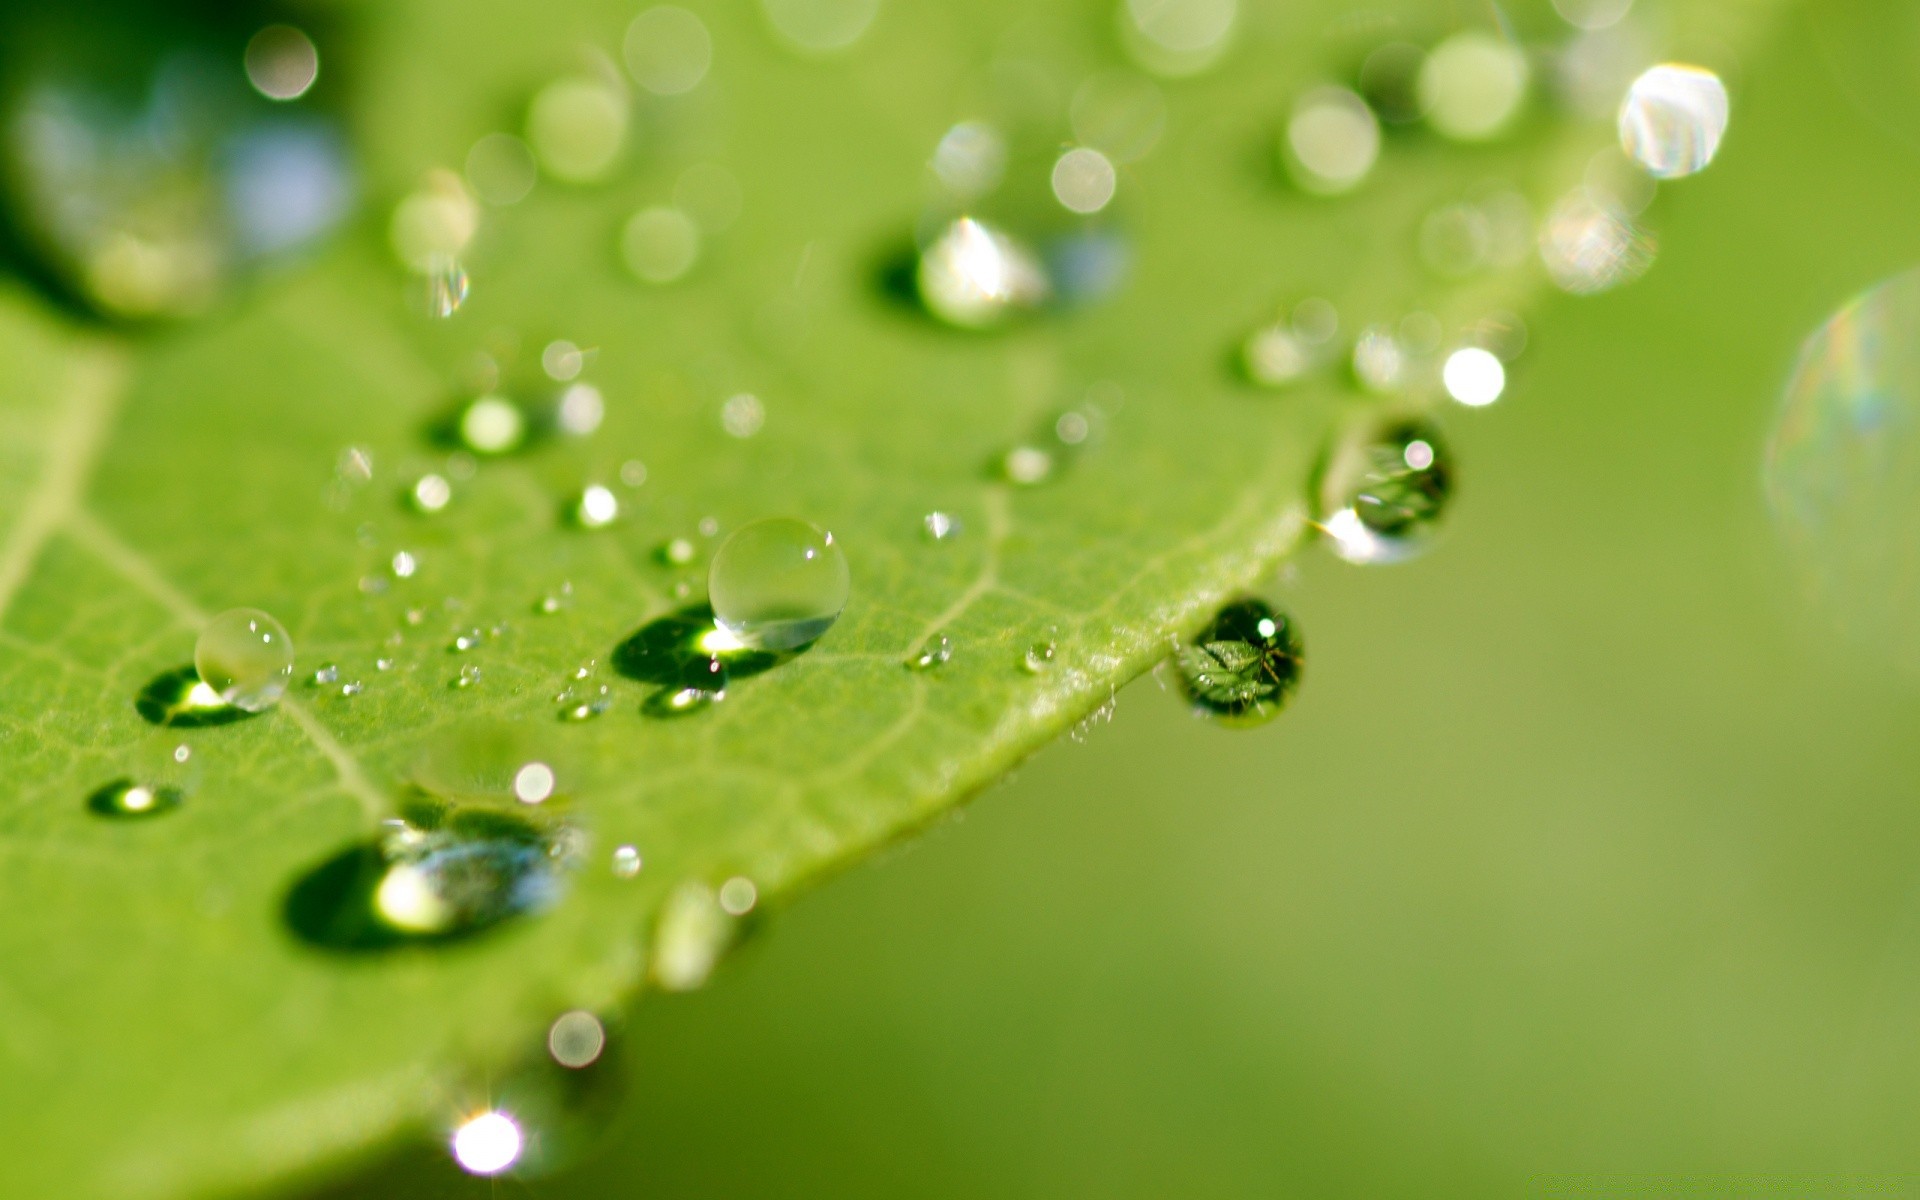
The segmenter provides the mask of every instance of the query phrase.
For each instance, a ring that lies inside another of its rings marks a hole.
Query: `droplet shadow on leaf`
[[[148,723],[164,727],[195,728],[223,725],[261,715],[229,705],[204,703],[194,697],[194,690],[201,685],[200,675],[191,663],[161,673],[144,686],[135,698],[135,708]]]
[[[675,704],[673,698],[683,692],[722,693],[731,682],[765,672],[806,651],[807,645],[785,653],[743,649],[715,653],[702,643],[717,630],[712,607],[703,603],[676,610],[641,627],[615,647],[610,659],[617,673],[639,682],[657,685],[661,689],[643,704],[643,712],[654,717],[681,716],[698,708]]]
[[[920,297],[916,280],[918,250],[910,240],[889,241],[874,255],[871,278],[874,294],[889,307],[917,318],[930,327],[946,328],[926,311]]]

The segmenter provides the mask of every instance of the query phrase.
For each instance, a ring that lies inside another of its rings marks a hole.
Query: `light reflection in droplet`
[[[1115,169],[1111,161],[1097,150],[1087,147],[1077,147],[1064,152],[1055,163],[1051,176],[1053,194],[1062,206],[1075,213],[1090,214],[1104,209],[1113,197],[1117,182]]]
[[[1499,399],[1505,389],[1506,375],[1504,366],[1498,357],[1489,350],[1475,346],[1460,348],[1447,357],[1442,370],[1443,385],[1450,396],[1459,403],[1472,407],[1484,407]]]
[[[629,122],[628,99],[621,89],[605,79],[584,75],[556,80],[542,88],[529,104],[526,121],[526,140],[542,170],[557,180],[569,183],[592,183],[604,178],[609,173],[625,145]]]
[[[659,206],[640,210],[624,226],[621,239],[621,254],[626,265],[635,277],[650,284],[665,284],[679,280],[691,270],[699,256],[700,242],[699,228],[686,214],[672,207]]]
[[[1322,87],[1305,93],[1296,103],[1285,131],[1285,159],[1296,182],[1306,191],[1329,195],[1344,193],[1360,185],[1376,163],[1380,147],[1380,127],[1370,107],[1356,93],[1341,87]]]
[[[633,878],[639,874],[643,865],[642,856],[636,847],[630,844],[624,844],[615,848],[612,857],[612,870],[615,876],[621,878]]]
[[[483,395],[465,406],[458,417],[458,433],[462,445],[477,454],[496,455],[507,453],[519,447],[526,436],[526,418],[517,405],[501,395]]]
[[[426,513],[436,513],[444,509],[451,499],[451,485],[445,477],[438,474],[426,474],[417,480],[410,493],[413,505],[420,511]]]
[[[618,499],[610,489],[599,483],[585,487],[575,501],[574,510],[574,520],[582,529],[601,529],[613,523],[619,517],[620,507]]]
[[[517,1123],[504,1112],[489,1110],[470,1117],[456,1129],[451,1140],[451,1151],[455,1160],[463,1170],[476,1175],[496,1175],[509,1169],[520,1157],[523,1147],[523,1136]]]
[[[574,383],[563,391],[555,410],[555,423],[561,432],[574,436],[586,436],[597,430],[603,421],[605,408],[604,399],[599,389],[589,383]]]
[[[993,126],[981,121],[963,121],[951,127],[941,138],[930,161],[930,168],[943,186],[959,200],[974,200],[989,193],[999,186],[1006,166],[1007,148],[1003,137]]]
[[[1428,55],[1418,76],[1418,93],[1427,122],[1440,134],[1459,141],[1485,141],[1503,134],[1521,110],[1532,72],[1524,50],[1509,40],[1491,32],[1472,30],[1450,36]]]
[[[628,26],[623,45],[624,60],[633,79],[645,90],[663,96],[684,94],[700,84],[710,68],[713,48],[710,32],[698,16],[678,6],[662,5],[642,11]]]
[[[1657,179],[1681,178],[1704,169],[1716,154],[1729,122],[1729,99],[1724,85],[1715,73],[1700,67],[1670,63],[1650,68],[1634,80],[1619,111],[1618,130],[1623,151]]]
[[[599,1019],[589,1012],[576,1010],[562,1014],[550,1026],[547,1041],[549,1052],[555,1062],[564,1067],[576,1070],[586,1067],[598,1060],[606,1045],[606,1031]]]
[[[1037,305],[1045,299],[1049,289],[1044,274],[1032,253],[1010,236],[972,218],[962,218],[948,227],[921,255],[917,273],[918,291],[931,313],[953,325],[981,329],[996,324],[1012,312]]]
[[[1002,471],[1008,481],[1021,486],[1033,486],[1045,482],[1053,473],[1055,465],[1053,456],[1045,450],[1037,447],[1022,445],[1008,451],[1002,461]]]
[[[319,66],[318,53],[311,39],[300,29],[286,25],[271,25],[261,29],[249,42],[244,53],[244,66],[249,81],[260,94],[272,100],[289,101],[303,96],[316,82]]]
[[[1540,234],[1541,257],[1555,285],[1572,294],[1594,294],[1632,281],[1645,273],[1655,259],[1656,245],[1651,234],[1625,215],[1597,202],[1583,187],[1565,196],[1549,215]]]
[[[585,352],[571,341],[560,339],[549,343],[542,349],[541,360],[542,368],[549,378],[561,382],[569,381],[578,377],[585,365]]]

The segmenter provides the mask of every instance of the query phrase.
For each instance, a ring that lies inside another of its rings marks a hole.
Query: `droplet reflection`
[[[1663,64],[1649,69],[1634,80],[1619,111],[1618,126],[1622,150],[1656,179],[1681,178],[1704,169],[1714,159],[1729,122],[1729,100],[1725,87],[1716,74],[1703,68],[1679,64]]]

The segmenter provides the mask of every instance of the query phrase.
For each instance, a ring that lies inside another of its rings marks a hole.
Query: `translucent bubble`
[[[937,145],[929,165],[936,177],[948,191],[961,200],[973,200],[992,192],[1001,182],[1007,162],[1007,149],[1004,138],[992,125],[981,121],[963,121],[951,127]]]
[[[1839,633],[1876,657],[1910,673],[1920,670],[1920,337],[1920,271],[1906,271],[1854,298],[1828,319],[1804,345],[1764,452],[1763,475],[1768,505],[1806,599]]]
[[[1572,294],[1593,294],[1639,279],[1652,265],[1657,248],[1652,235],[1623,213],[1597,202],[1583,187],[1562,198],[1549,215],[1540,232],[1540,254],[1550,277],[1559,288]]]
[[[1309,192],[1331,195],[1350,191],[1364,180],[1376,163],[1380,147],[1380,128],[1371,108],[1356,93],[1341,87],[1322,87],[1305,93],[1296,103],[1286,129],[1283,156],[1296,183]]]
[[[1166,122],[1166,106],[1160,87],[1147,78],[1127,72],[1114,71],[1092,75],[1075,91],[1070,104],[1070,123],[1075,137],[1081,144],[1096,149],[1115,162],[1128,163],[1144,158],[1156,145]]]
[[[643,866],[642,857],[637,848],[627,843],[615,848],[612,857],[612,870],[615,876],[621,878],[633,878],[639,874]]]
[[[526,121],[526,139],[542,169],[553,178],[570,183],[592,183],[607,177],[625,145],[629,123],[628,98],[619,88],[604,80],[586,75],[555,80],[540,90],[530,103]]]
[[[1423,421],[1405,420],[1366,430],[1342,442],[1322,469],[1318,485],[1320,525],[1338,556],[1354,563],[1391,563],[1411,557],[1426,547],[1451,497],[1454,476],[1451,457],[1436,428]]]
[[[1244,599],[1225,606],[1195,639],[1175,652],[1174,660],[1184,691],[1197,708],[1227,724],[1246,726],[1262,724],[1278,716],[1297,689],[1304,664],[1304,645],[1289,617],[1256,599]]]
[[[1122,0],[1118,16],[1123,43],[1139,64],[1157,74],[1174,78],[1196,74],[1214,65],[1231,45],[1238,14],[1238,0]]]
[[[271,25],[260,30],[247,44],[243,61],[248,80],[259,93],[272,100],[289,101],[304,95],[316,82],[319,66],[318,53],[311,39],[302,30],[286,25]]]
[[[531,151],[521,139],[510,134],[496,132],[480,137],[470,149],[465,162],[465,177],[475,194],[487,204],[499,207],[515,205],[529,194],[537,181],[538,167]]]
[[[921,253],[916,276],[919,294],[930,312],[948,323],[967,328],[985,328],[1004,321],[1011,313],[1041,304],[1050,292],[1046,278],[1033,253],[1009,235],[974,218],[961,218],[950,225]]]
[[[489,1110],[467,1119],[455,1130],[451,1142],[451,1153],[460,1167],[471,1174],[486,1176],[496,1175],[509,1169],[519,1160],[523,1149],[523,1136],[517,1123],[505,1113]]]
[[[457,802],[539,803],[551,797],[565,782],[551,742],[540,727],[521,722],[484,720],[462,723],[433,735],[419,751],[409,774],[414,784],[430,795]]]
[[[953,643],[947,635],[937,635],[923,646],[921,650],[908,658],[908,665],[917,670],[929,670],[945,664],[951,659],[953,652]]]
[[[1499,358],[1487,349],[1473,346],[1455,350],[1445,361],[1442,371],[1443,386],[1454,400],[1470,407],[1483,407],[1497,401],[1505,390],[1506,375],[1504,366]]]
[[[283,626],[270,615],[258,609],[240,608],[227,610],[209,620],[196,641],[194,659],[199,678],[228,705],[247,712],[260,712],[279,702],[291,679],[294,656],[291,640]]]
[[[718,626],[749,648],[773,651],[792,650],[815,641],[838,619],[850,594],[850,575],[846,557],[831,535],[798,518],[766,518],[746,525],[731,535],[715,554],[709,570],[709,598]]]
[[[879,12],[881,0],[761,0],[762,12],[777,34],[793,48],[809,54],[829,54],[849,48],[866,34]]]
[[[1682,178],[1706,168],[1717,152],[1729,120],[1729,99],[1724,85],[1715,73],[1703,68],[1678,64],[1664,64],[1647,69],[1632,83],[1618,113],[1618,130],[1623,151],[1656,179]]]
[[[638,211],[624,226],[621,241],[622,258],[629,270],[642,281],[653,284],[669,283],[684,277],[696,262],[700,249],[699,229],[687,215],[674,208],[661,206]]]
[[[1445,136],[1462,141],[1485,141],[1501,135],[1519,113],[1530,83],[1531,69],[1524,50],[1505,38],[1489,32],[1475,30],[1455,34],[1436,47],[1426,58],[1417,81],[1421,107],[1431,127]]]
[[[1075,213],[1090,214],[1104,209],[1114,196],[1117,180],[1115,168],[1105,155],[1089,147],[1077,147],[1064,152],[1055,163],[1051,176],[1052,191],[1062,206]]]
[[[554,1061],[564,1067],[577,1070],[589,1066],[599,1058],[606,1045],[606,1031],[599,1019],[589,1012],[575,1010],[563,1014],[550,1025],[547,1042],[550,1054]]]
[[[428,275],[458,261],[480,229],[480,208],[460,177],[449,171],[437,170],[428,173],[418,188],[404,197],[394,210],[389,226],[389,240],[398,260],[411,271]]]
[[[644,10],[628,25],[623,46],[624,58],[630,74],[641,87],[657,95],[680,95],[701,84],[711,66],[712,38],[701,18],[683,8],[664,5]]]

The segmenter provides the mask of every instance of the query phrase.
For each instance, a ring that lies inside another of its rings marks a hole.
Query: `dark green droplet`
[[[1230,724],[1251,725],[1268,722],[1282,711],[1298,686],[1304,663],[1304,644],[1290,619],[1257,599],[1244,599],[1225,606],[1194,641],[1176,651],[1175,660],[1186,694],[1204,711]]]

